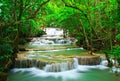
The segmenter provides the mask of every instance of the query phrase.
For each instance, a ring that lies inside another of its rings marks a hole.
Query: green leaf
[[[120,40],[120,34],[119,34],[115,36],[117,37],[116,38]]]

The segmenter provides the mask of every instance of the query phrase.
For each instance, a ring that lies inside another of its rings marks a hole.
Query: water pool
[[[110,72],[110,69],[106,67],[101,65],[91,66],[83,65],[79,65],[77,68],[72,70],[60,72],[47,72],[43,70],[37,69],[39,68],[33,68],[35,67],[31,68],[16,68],[10,71],[9,74],[8,81],[119,81],[115,76],[114,74]]]

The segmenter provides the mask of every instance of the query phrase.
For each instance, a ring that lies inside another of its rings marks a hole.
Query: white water
[[[113,77],[107,75],[106,77],[103,72],[105,72],[106,73],[109,68],[107,67],[106,67],[108,63],[106,62],[108,61],[104,60],[99,64],[101,65],[88,66],[90,65],[79,65],[78,63],[78,59],[76,58],[74,58],[74,62],[66,62],[53,64],[49,64],[44,67],[44,69],[40,69],[35,67],[29,68],[16,68],[12,69],[10,73],[9,72],[9,77],[8,81],[54,81],[52,80],[57,81],[102,81],[100,80],[105,81],[111,81],[111,80],[113,81]],[[52,37],[52,40],[48,40],[49,38],[51,39],[51,37],[45,37],[47,38],[46,40],[43,36],[42,40],[41,38],[35,38],[29,43],[32,45],[38,46],[50,44],[51,45],[59,45],[63,44],[64,40],[63,41],[62,37],[58,36],[54,37]],[[84,49],[82,48],[71,48],[67,49],[53,50],[39,51],[36,52],[34,51],[31,52],[30,50],[30,54],[25,57],[28,58],[33,57],[36,55],[33,53],[42,52],[40,53],[44,52],[48,52],[61,51],[66,50],[64,51],[75,49]],[[112,73],[113,72],[117,71],[120,72],[120,69],[113,67],[112,69]],[[53,38],[56,39],[54,38],[58,37],[61,40],[58,40],[54,41]],[[52,59],[52,58],[47,56],[41,55],[41,57],[46,57],[50,59]],[[91,71],[95,69],[96,69],[97,69],[97,72]],[[71,42],[70,40],[70,43],[68,39],[68,41],[66,44],[72,43]],[[71,68],[69,67],[67,66],[71,66]],[[98,72],[101,71],[102,71],[102,72]],[[115,79],[114,81],[116,81]],[[96,78],[98,79],[95,79]]]
[[[53,77],[56,78],[61,77],[63,81],[67,80],[68,79],[76,79],[81,76],[79,74],[78,72],[85,72],[90,70],[91,69],[99,69],[97,68],[103,69],[107,69],[107,67],[102,68],[104,67],[100,65],[94,66],[86,66],[88,65],[84,66],[86,65],[82,66],[84,65],[79,65],[77,68],[72,70],[60,72],[47,72],[43,70],[37,69],[39,68],[32,67],[34,68],[24,68],[20,69],[16,68],[11,71],[16,72],[28,72],[34,76],[35,77],[45,77],[43,78],[47,77],[45,78],[49,77]]]
[[[78,66],[78,59],[76,58],[74,58],[74,62],[66,62],[58,63],[48,64],[44,67],[44,71],[49,72],[61,72],[66,71],[77,68]]]
[[[113,73],[117,73],[115,72],[120,73],[120,68],[118,68],[114,66],[111,68],[111,72]],[[103,60],[100,64],[100,65],[107,66],[108,65],[108,61],[107,60]],[[114,63],[117,64],[117,62],[115,60],[111,59],[113,63],[114,65]]]
[[[78,41],[76,39],[72,38],[60,38],[58,37],[52,38],[48,36],[49,37],[42,38],[44,37],[34,38],[33,38],[29,44],[34,46],[43,45],[65,45],[74,44]]]
[[[63,36],[63,31],[64,33],[63,29],[57,28],[46,28],[44,29],[46,33],[46,35],[48,35],[61,36]]]
[[[109,68],[104,65],[105,64],[101,65],[96,65],[92,66],[86,65],[78,65],[78,61],[77,58],[74,58],[74,69],[70,70],[65,69],[68,67],[64,66],[67,64],[62,64],[62,67],[61,67],[63,71],[59,72],[48,72],[46,71],[50,69],[47,68],[51,68],[51,65],[46,65],[45,68],[47,69],[42,70],[34,67],[32,68],[17,68],[10,70],[15,73],[18,72],[20,72],[25,73],[23,72],[28,72],[34,76],[35,77],[44,77],[42,78],[52,77],[56,78],[61,77],[63,81],[66,81],[68,79],[77,79],[78,77],[83,77],[81,76],[83,75],[80,76],[80,73],[78,72],[86,72],[90,70],[91,69],[99,69],[102,70],[107,69]]]
[[[78,41],[74,38],[71,38],[67,37],[69,38],[65,38],[63,37],[64,33],[63,35],[63,29],[57,28],[45,28],[46,35],[44,35],[41,37],[39,37],[33,38],[29,44],[34,46],[45,45],[61,45],[61,44],[65,45],[68,44],[66,45],[72,44],[74,44]]]

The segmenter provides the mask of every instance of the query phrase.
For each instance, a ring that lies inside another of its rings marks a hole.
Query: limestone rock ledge
[[[99,56],[80,56],[82,57],[78,57],[78,63],[81,65],[96,65],[100,64],[101,59],[100,58]]]

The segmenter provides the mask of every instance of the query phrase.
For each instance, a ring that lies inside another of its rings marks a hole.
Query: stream
[[[100,80],[105,81],[118,81],[116,77],[112,74],[108,68],[101,66],[97,65],[99,66],[87,66],[79,65],[77,68],[72,70],[60,72],[47,72],[43,70],[41,70],[37,68],[33,67],[34,68],[16,68],[10,71],[12,72],[9,73],[9,78],[8,76],[9,80],[7,81],[102,81]]]
[[[26,51],[21,51],[17,54],[18,56],[16,59],[15,68],[10,71],[8,75],[8,81],[119,81],[117,77],[113,74],[113,70],[105,66],[106,60],[102,60],[101,63],[98,58],[95,57],[95,59],[91,58],[94,60],[87,59],[88,61],[87,60],[83,58],[88,58],[85,56],[81,58],[86,52],[87,51],[82,48],[78,48],[75,44],[76,40],[73,38],[63,38],[60,30],[56,29],[58,30],[54,30],[54,34],[51,35],[53,36],[46,36],[33,38],[29,43],[24,46],[22,47],[24,47]],[[54,36],[55,32],[58,35],[55,35]],[[60,32],[60,34],[57,33],[58,32]],[[51,31],[49,32],[48,30],[49,34]],[[81,63],[84,62],[83,64]],[[97,61],[99,62],[96,62]],[[89,65],[86,65],[87,64]]]

